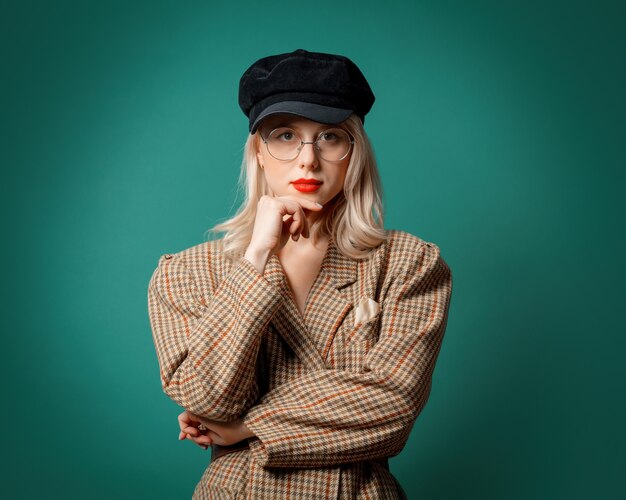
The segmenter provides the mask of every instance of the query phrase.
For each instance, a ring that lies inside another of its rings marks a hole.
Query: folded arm
[[[162,256],[150,280],[148,288],[148,307],[151,327],[161,373],[162,388],[169,397],[185,409],[199,416],[222,421],[231,421],[240,416],[259,397],[255,369],[262,333],[281,302],[280,290],[265,279],[247,259],[241,258],[228,276],[224,278],[211,297],[204,297],[199,290],[181,254]]]

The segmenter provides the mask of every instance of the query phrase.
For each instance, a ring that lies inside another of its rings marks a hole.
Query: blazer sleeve
[[[207,418],[223,421],[231,421],[239,417],[258,397],[255,368],[263,330],[281,303],[280,290],[264,278],[248,259],[242,258],[229,274],[221,282],[211,297],[201,295],[182,254],[166,254],[161,257],[148,285],[148,305],[149,317],[160,370],[162,387],[166,395],[188,411]]]
[[[367,352],[361,372],[332,369],[310,371],[268,392],[243,416],[244,424],[257,435],[248,442],[254,458],[262,467],[305,467],[328,466],[395,456],[404,448],[413,425],[429,396],[432,374],[446,327],[452,284],[451,270],[441,256],[437,245],[422,240],[393,277],[382,312],[379,341]]]

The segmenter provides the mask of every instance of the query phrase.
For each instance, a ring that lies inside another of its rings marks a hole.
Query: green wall
[[[240,199],[235,187],[248,123],[236,102],[239,77],[257,57],[299,49],[346,54],[362,68],[377,97],[365,124],[376,150],[385,191],[386,227],[402,229],[439,245],[453,272],[454,288],[446,337],[435,372],[430,401],[414,426],[408,446],[390,465],[412,499],[491,499],[624,498],[623,473],[626,463],[624,329],[617,312],[624,307],[625,69],[625,9],[616,2],[515,2],[489,1],[369,2],[316,2],[64,1],[3,1],[0,22],[2,73],[0,80],[2,263],[3,400],[2,498],[188,499],[209,460],[209,452],[177,439],[179,407],[162,394],[147,313],[146,285],[160,255],[203,242],[207,228],[233,214]]]

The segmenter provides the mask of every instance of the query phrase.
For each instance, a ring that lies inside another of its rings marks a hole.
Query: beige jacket
[[[183,408],[210,419],[228,421],[241,417],[257,437],[251,440],[249,448],[224,455],[211,462],[193,492],[193,498],[300,499],[403,498],[403,490],[388,469],[387,459],[403,450],[415,420],[428,400],[432,374],[446,326],[452,287],[451,271],[436,245],[399,230],[389,230],[390,240],[380,245],[367,261],[358,261],[342,255],[331,239],[319,273],[308,295],[304,319],[297,308],[277,255],[270,258],[262,276],[245,257],[230,267],[220,252],[220,240],[203,243],[177,253],[162,255],[150,281],[148,291],[149,314],[164,392]]]

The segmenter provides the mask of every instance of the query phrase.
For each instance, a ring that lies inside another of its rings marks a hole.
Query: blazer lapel
[[[312,369],[327,369],[326,359],[335,334],[347,314],[353,306],[353,302],[347,298],[340,289],[357,280],[357,261],[341,254],[331,238],[318,274],[308,295],[304,319],[301,315],[293,299],[284,270],[277,255],[271,255],[264,272],[264,277],[279,287],[283,296],[283,306],[279,308],[271,320],[276,329],[306,366]]]

